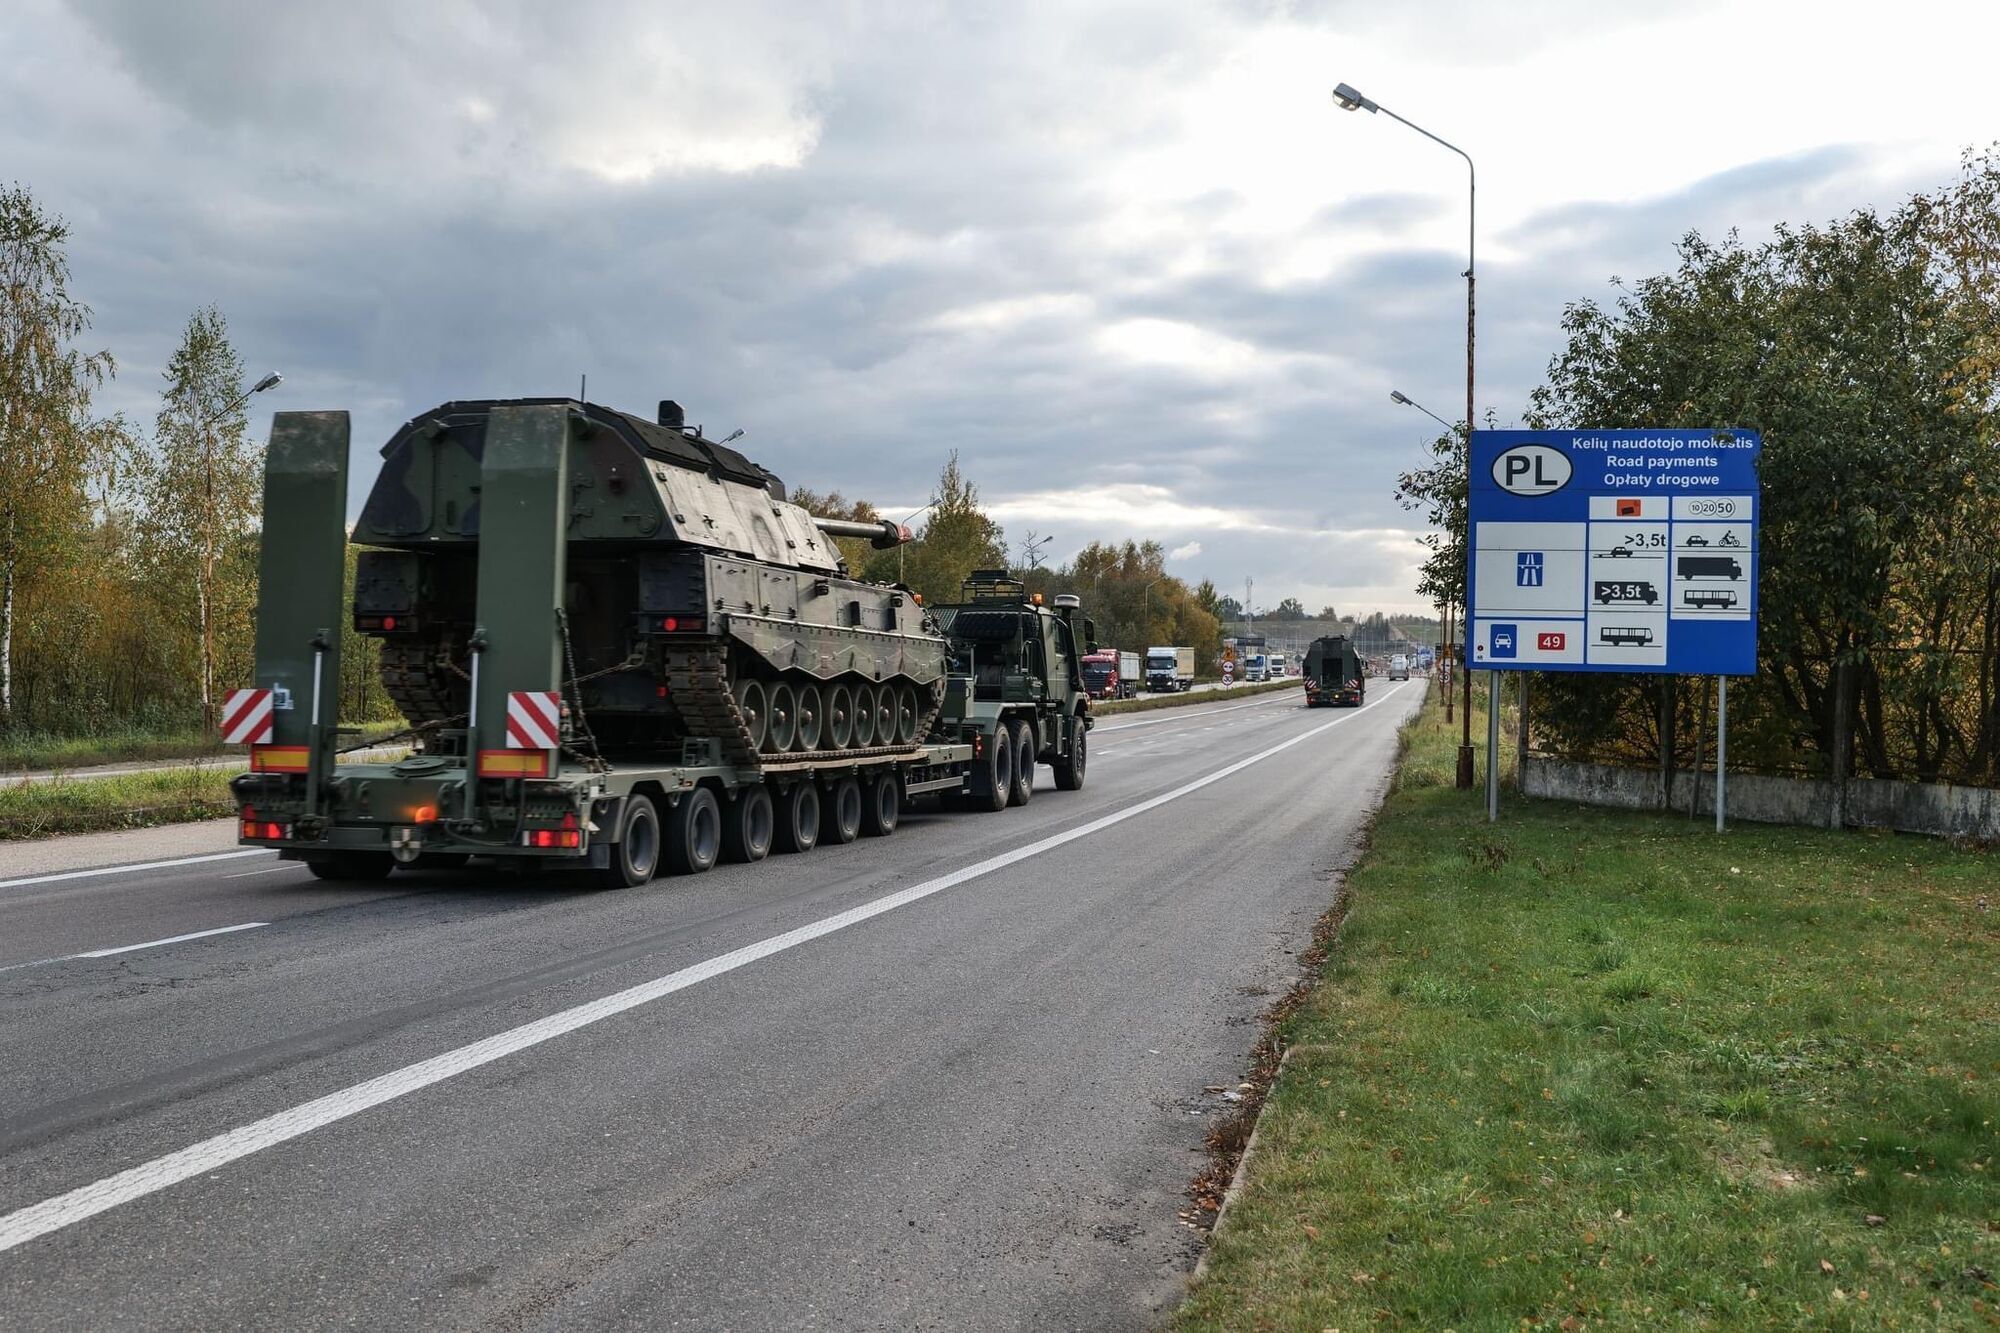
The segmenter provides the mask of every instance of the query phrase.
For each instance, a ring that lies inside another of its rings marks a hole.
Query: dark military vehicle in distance
[[[975,808],[997,810],[1027,802],[1032,795],[1036,762],[1049,764],[1058,789],[1076,790],[1084,784],[1087,759],[1087,733],[1093,723],[1081,659],[1095,650],[1093,623],[1082,616],[1078,597],[1060,594],[1052,607],[1003,570],[979,570],[963,582],[960,602],[929,608],[936,622],[952,641],[952,662],[936,727],[936,739],[971,743],[975,751],[972,772],[963,793],[945,793],[946,804],[968,802]]]
[[[1307,650],[1303,671],[1307,706],[1359,706],[1365,701],[1366,667],[1350,640],[1343,636],[1326,636],[1314,640]]]

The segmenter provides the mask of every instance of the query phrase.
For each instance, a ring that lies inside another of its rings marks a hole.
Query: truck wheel
[[[853,776],[837,779],[823,794],[820,812],[819,842],[828,844],[843,845],[853,842],[859,835],[863,818],[863,801],[859,784]]]
[[[769,789],[761,784],[743,787],[727,811],[723,823],[722,854],[730,862],[745,863],[763,860],[770,852],[775,830],[774,807]]]
[[[392,853],[348,850],[310,856],[305,860],[311,875],[323,880],[366,882],[379,881],[388,877],[396,865]]]
[[[1056,760],[1051,766],[1056,784],[1060,790],[1073,791],[1080,789],[1085,783],[1087,759],[1087,731],[1077,719],[1068,754]]]
[[[668,813],[665,858],[669,872],[676,875],[700,874],[714,865],[720,854],[722,825],[720,808],[713,792],[706,787],[699,787],[685,795]]]
[[[657,868],[661,843],[659,818],[652,800],[644,795],[632,795],[624,801],[619,826],[619,837],[609,848],[609,865],[596,873],[602,887],[613,889],[638,886],[649,882]]]
[[[1033,730],[1027,721],[1015,723],[1014,736],[1013,780],[1011,802],[1015,806],[1025,806],[1032,797],[1035,772],[1036,742]]]
[[[773,847],[780,852],[799,853],[811,850],[818,841],[820,818],[820,799],[818,787],[810,781],[801,781],[779,794],[775,801],[778,814]]]
[[[1012,794],[1014,745],[1011,727],[1003,719],[986,742],[984,754],[975,761],[967,793],[969,808],[983,812],[997,812],[1005,809]]]
[[[872,837],[885,837],[894,832],[899,822],[902,802],[901,787],[893,773],[885,771],[876,775],[867,785],[863,807],[861,830],[864,835]]]

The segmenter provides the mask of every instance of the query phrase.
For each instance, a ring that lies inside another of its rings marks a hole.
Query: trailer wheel
[[[859,784],[853,776],[838,778],[825,792],[821,803],[819,841],[824,844],[843,845],[853,842],[859,835],[864,813],[862,795]]]
[[[308,856],[305,861],[311,874],[319,879],[333,881],[379,881],[388,877],[396,865],[392,853],[347,850]]]
[[[799,853],[811,850],[817,843],[820,823],[820,798],[817,786],[809,781],[800,781],[776,796],[778,816],[774,840],[775,849],[782,852]]]
[[[775,814],[771,795],[768,787],[758,784],[743,788],[729,807],[723,821],[722,849],[724,858],[732,862],[747,863],[764,859],[770,853],[775,831]]]
[[[1085,783],[1087,760],[1087,731],[1080,718],[1075,721],[1068,754],[1054,761],[1052,768],[1056,784],[1060,790],[1073,791],[1080,789]]]
[[[699,787],[682,797],[679,803],[669,810],[665,848],[667,869],[675,875],[697,874],[707,871],[715,864],[721,849],[721,812],[713,792],[706,787]]]
[[[600,885],[612,889],[638,886],[649,882],[657,868],[661,841],[659,820],[654,804],[648,796],[634,794],[624,801],[619,827],[619,838],[608,847],[610,865],[596,872]]]
[[[1030,723],[1022,719],[1014,724],[1013,782],[1010,800],[1014,806],[1025,806],[1032,798],[1036,757],[1036,739]]]
[[[902,805],[901,785],[892,772],[884,771],[874,776],[867,785],[863,807],[861,830],[864,835],[871,837],[885,837],[894,832],[899,822]]]
[[[996,812],[1006,809],[1012,793],[1014,744],[1011,727],[1003,719],[986,742],[983,755],[976,761],[967,793],[970,809],[983,812]]]

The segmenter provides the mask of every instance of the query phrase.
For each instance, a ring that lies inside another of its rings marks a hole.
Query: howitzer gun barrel
[[[913,540],[913,534],[909,528],[889,520],[863,521],[830,518],[814,516],[813,521],[821,530],[831,536],[868,539],[876,550],[892,549]]]

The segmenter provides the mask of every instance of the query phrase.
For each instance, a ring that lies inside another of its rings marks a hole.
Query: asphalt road
[[[443,874],[333,889],[262,852],[123,871],[0,880],[0,1310],[7,1328],[215,1327],[782,1328],[1148,1327],[1175,1304],[1201,1241],[1177,1216],[1221,1097],[1243,1071],[1261,1010],[1284,989],[1387,778],[1397,726],[1424,688],[1376,681],[1366,710],[1305,710],[1291,693],[1104,721],[1083,792],[1055,792],[1045,772],[1030,805],[996,815],[912,814],[896,836],[609,894]]]

